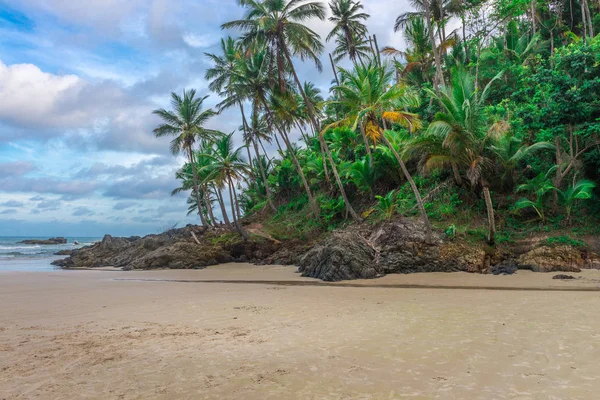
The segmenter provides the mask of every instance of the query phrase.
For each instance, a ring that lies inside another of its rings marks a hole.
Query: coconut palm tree
[[[243,158],[242,153],[245,147],[245,145],[235,149],[232,137],[234,133],[227,135],[222,135],[220,139],[216,140],[211,151],[201,155],[213,161],[201,168],[201,172],[206,174],[205,182],[214,182],[221,187],[227,185],[231,201],[231,211],[234,225],[236,229],[245,240],[249,239],[249,235],[243,228],[239,219],[241,215],[236,189],[235,182],[243,179],[245,174],[249,173],[249,166]]]
[[[280,125],[273,112],[269,103],[269,97],[270,79],[267,71],[270,66],[270,54],[264,49],[258,49],[247,56],[240,65],[235,79],[232,84],[232,89],[227,97],[220,105],[225,108],[228,104],[246,100],[251,102],[255,113],[264,110],[265,116],[269,126],[274,127],[280,135],[290,153],[294,166],[301,179],[314,213],[318,215],[318,206],[316,203],[310,187],[301,166],[292,150],[292,144],[284,128]],[[289,86],[287,79],[284,83]]]
[[[182,151],[186,153],[189,162],[192,167],[193,183],[193,194],[196,198],[197,207],[203,226],[210,226],[202,210],[204,202],[199,191],[198,178],[194,156],[194,145],[198,139],[202,141],[213,138],[218,135],[218,132],[204,127],[205,123],[217,113],[211,109],[203,110],[203,102],[208,96],[201,98],[197,98],[195,89],[190,90],[184,90],[182,97],[173,92],[171,95],[171,104],[172,110],[160,109],[154,110],[153,113],[161,118],[163,122],[153,131],[157,137],[170,136],[175,136],[170,145],[170,149],[173,155],[179,155]]]
[[[329,41],[335,37],[337,46],[334,52],[335,60],[338,61],[346,55],[351,59],[354,64],[369,52],[370,48],[366,43],[367,28],[364,22],[370,17],[369,14],[363,12],[363,6],[359,1],[349,0],[333,0],[329,5],[332,15],[327,19],[335,25],[325,40]]]
[[[209,53],[204,54],[212,61],[213,66],[206,71],[205,78],[210,81],[209,88],[213,91],[219,93],[221,97],[227,97],[229,92],[235,89],[234,81],[238,75],[241,61],[244,56],[244,52],[239,42],[230,37],[221,40],[221,47],[222,55],[218,55]],[[249,132],[250,127],[246,119],[244,107],[242,100],[239,96],[237,103],[233,102],[222,103],[221,110],[236,105],[240,108],[242,119],[242,129],[247,147],[249,160],[251,162],[249,147],[250,142],[255,151],[255,157],[260,158],[258,146],[253,137]],[[266,195],[268,203],[272,210],[276,210],[272,200],[272,193],[263,170],[261,175],[266,191]]]
[[[491,86],[503,73],[496,75],[480,93],[476,88],[475,78],[462,69],[458,69],[453,72],[452,86],[441,86],[439,96],[434,91],[429,91],[431,96],[437,101],[442,109],[440,113],[436,114],[435,119],[429,126],[424,138],[417,139],[414,146],[422,149],[425,159],[425,168],[434,168],[448,165],[455,166],[464,171],[471,186],[481,188],[487,209],[488,219],[488,244],[493,245],[495,241],[495,223],[494,210],[490,190],[490,181],[488,177],[493,170],[493,163],[490,157],[493,153],[491,148],[496,137],[504,133],[508,125],[503,123],[489,124],[484,113],[485,100]]]
[[[381,67],[372,61],[367,65],[356,65],[353,71],[340,69],[342,76],[342,85],[335,88],[339,95],[341,104],[347,112],[345,117],[326,128],[333,128],[337,126],[351,126],[353,130],[360,128],[367,151],[372,166],[373,160],[370,148],[370,143],[376,143],[381,140],[385,145],[391,149],[414,193],[420,213],[428,234],[431,235],[431,226],[418,189],[404,162],[387,137],[383,133],[383,129],[387,129],[386,121],[403,125],[413,131],[421,128],[421,122],[418,115],[403,110],[418,106],[418,97],[404,87],[397,85],[390,86],[394,75],[389,65],[384,63]],[[384,125],[380,126],[380,119]]]
[[[234,29],[242,32],[242,42],[248,47],[263,47],[269,50],[271,64],[270,73],[276,72],[281,92],[286,91],[286,70],[290,71],[298,89],[308,106],[309,116],[316,132],[319,131],[319,124],[315,112],[304,91],[303,86],[296,72],[292,59],[295,56],[313,61],[318,70],[322,71],[322,64],[319,57],[323,50],[323,45],[318,34],[303,24],[306,21],[313,19],[325,20],[326,9],[320,1],[303,2],[299,0],[271,0],[267,1],[249,0],[237,0],[246,10],[244,18],[226,23],[222,25],[222,29]]]

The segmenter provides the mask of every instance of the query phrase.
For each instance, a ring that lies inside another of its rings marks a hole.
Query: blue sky
[[[243,11],[234,0],[93,0],[80,1],[48,0],[0,0],[0,235],[48,236],[53,235],[125,235],[155,233],[170,225],[198,222],[195,217],[186,217],[185,196],[170,197],[170,191],[178,185],[173,175],[184,160],[172,156],[168,150],[168,139],[156,139],[151,132],[158,122],[151,114],[152,109],[168,106],[168,93],[194,87],[202,94],[211,94],[206,106],[214,106],[220,100],[209,92],[203,77],[208,64],[203,52],[217,52],[220,38],[227,34],[219,29],[222,23],[242,17]],[[372,16],[368,24],[370,30],[377,35],[381,46],[404,47],[403,38],[392,30],[394,18],[407,9],[405,0],[363,0],[366,10]],[[298,63],[300,79],[311,80],[325,91],[332,77],[328,68],[319,74],[311,65]],[[239,126],[239,117],[233,109],[216,117],[207,125],[229,133]],[[310,26],[324,38],[331,28],[328,22],[313,22]]]

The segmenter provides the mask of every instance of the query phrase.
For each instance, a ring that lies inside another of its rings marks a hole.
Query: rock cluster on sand
[[[234,262],[258,262],[271,255],[279,248],[280,244],[264,238],[258,238],[245,242],[235,233],[228,229],[219,228],[208,232],[202,227],[189,225],[186,227],[159,234],[142,237],[119,238],[106,235],[99,243],[79,249],[74,250],[69,258],[56,261],[52,264],[65,268],[83,268],[120,267],[128,270],[135,269],[156,269],[160,268],[183,269],[200,268],[221,263]]]
[[[62,268],[82,268],[119,267],[127,270],[168,268],[175,269],[203,268],[207,266],[230,262],[249,262],[267,264],[297,265],[302,275],[329,281],[356,279],[368,279],[392,273],[441,272],[463,271],[480,273],[511,274],[522,268],[538,272],[576,272],[583,268],[600,268],[600,256],[590,251],[570,246],[554,247],[533,243],[512,248],[494,248],[460,239],[448,239],[437,233],[427,239],[422,223],[407,219],[400,219],[372,225],[367,223],[352,225],[340,230],[303,242],[297,239],[281,243],[255,231],[250,240],[245,241],[233,230],[226,228],[208,229],[192,225],[160,234],[143,237],[118,238],[106,235],[100,243],[72,251],[69,258],[53,262]]]
[[[67,243],[67,239],[63,237],[58,237],[54,238],[51,238],[43,240],[38,239],[34,239],[24,240],[17,243],[21,244],[40,245],[48,245],[65,244]]]

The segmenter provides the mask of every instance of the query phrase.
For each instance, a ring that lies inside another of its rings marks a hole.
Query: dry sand
[[[597,289],[600,284],[600,271],[584,271],[576,281],[553,281],[550,274],[521,273],[501,277],[460,274],[419,274],[356,282],[365,287],[311,286],[312,280],[299,278],[291,267],[257,267],[245,265],[225,265],[198,271],[117,272],[113,271],[61,271],[45,273],[0,273],[0,399],[425,399],[597,399],[600,392],[600,291],[555,291],[405,288],[401,285],[478,286],[510,288]],[[243,281],[276,281],[283,284],[243,283]],[[390,287],[367,287],[374,284]]]

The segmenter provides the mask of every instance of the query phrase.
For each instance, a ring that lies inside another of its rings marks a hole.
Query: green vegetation
[[[525,2],[513,0],[449,2],[423,0],[412,3],[416,10],[402,14],[391,29],[404,33],[407,49],[381,48],[366,26],[369,16],[357,0],[330,0],[329,9],[321,1],[271,0],[238,0],[245,17],[222,26],[241,35],[222,39],[220,54],[206,54],[212,65],[206,74],[210,89],[222,99],[217,110],[202,111],[202,100],[187,90],[182,98],[173,93],[172,111],[156,110],[165,123],[155,130],[157,136],[173,135],[172,151],[186,153],[188,161],[177,174],[183,185],[173,192],[190,191],[190,212],[199,214],[202,225],[217,225],[213,207],[219,207],[225,223],[232,224],[244,238],[249,237],[239,220],[258,215],[271,235],[281,238],[310,238],[314,232],[328,230],[353,221],[390,219],[397,215],[418,217],[428,229],[436,228],[451,238],[458,236],[491,244],[515,241],[527,233],[561,231],[547,243],[581,244],[563,233],[582,234],[598,233],[600,209],[596,201],[600,172],[600,36],[594,36],[600,29],[600,4],[582,0]],[[300,80],[296,67],[298,62],[309,61],[323,74],[324,42],[307,24],[328,16],[333,28],[326,39],[337,44],[330,57],[332,82],[327,91]],[[202,128],[214,113],[233,107],[239,110],[243,146],[236,148],[231,135]],[[271,143],[278,147],[274,158],[265,149]],[[455,32],[446,28],[451,24],[461,23]]]

